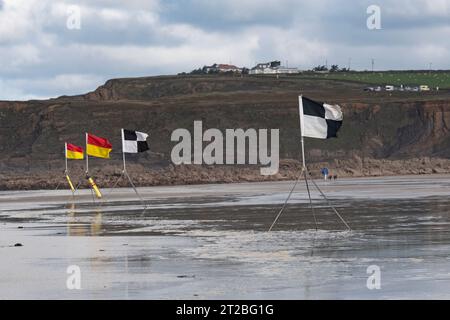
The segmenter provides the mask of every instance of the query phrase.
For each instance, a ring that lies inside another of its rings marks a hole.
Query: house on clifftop
[[[214,64],[211,66],[205,66],[203,69],[204,72],[209,74],[212,73],[225,73],[229,72],[238,73],[242,73],[242,68],[240,68],[234,65],[228,64]]]
[[[293,74],[300,73],[300,70],[297,68],[290,68],[282,66],[280,61],[270,61],[272,62],[263,63],[259,63],[249,71],[249,74],[255,75],[262,74]]]

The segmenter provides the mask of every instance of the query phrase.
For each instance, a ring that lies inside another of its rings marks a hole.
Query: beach
[[[106,200],[94,202],[90,190],[80,190],[73,198],[69,190],[47,191],[0,191],[0,299],[405,299],[450,299],[450,235],[448,231],[450,223],[450,175],[425,175],[417,176],[341,179],[334,181],[315,180],[351,227],[352,231],[348,230],[317,192],[313,192],[317,231],[303,181],[299,183],[287,208],[272,231],[267,232],[288,194],[293,182],[271,182],[138,188],[144,200],[143,205],[132,189],[102,190]],[[77,266],[81,272],[81,288],[70,290],[67,285],[69,266]],[[367,285],[370,266],[378,266],[381,273],[381,288],[370,290]]]

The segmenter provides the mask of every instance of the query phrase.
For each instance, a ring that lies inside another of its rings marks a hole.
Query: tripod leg
[[[122,179],[125,173],[126,172],[122,172],[120,176],[116,181],[108,194],[105,195],[105,198],[108,199],[108,198],[112,193],[117,186],[118,184]],[[102,202],[101,205],[104,205],[102,204],[106,202]]]
[[[303,172],[304,172],[305,182],[307,189],[310,205],[310,206],[313,216],[315,224],[315,228],[316,232],[318,230],[316,217],[312,201],[311,196],[310,190],[308,182],[308,178],[307,176],[308,172],[306,168]]]
[[[337,210],[332,204],[331,202],[322,191],[313,179],[310,179],[313,184],[317,190],[318,190],[322,197],[326,200],[327,204],[334,212],[343,223],[348,229],[350,231],[352,231],[351,227],[350,227]]]
[[[80,179],[77,184],[75,189],[74,194],[77,192],[82,183],[82,179]]]
[[[113,191],[117,186],[119,182],[120,182],[124,175],[124,172],[122,172],[122,173],[113,186],[111,192],[107,194],[109,194],[113,192]]]
[[[282,207],[272,224],[268,231],[271,232],[273,228],[284,211],[287,206],[288,202],[290,199],[299,181],[303,174],[304,170],[304,168],[302,168],[301,172],[298,177],[290,192]]]
[[[130,183],[136,194],[139,198],[141,202],[144,207],[144,213],[147,208],[147,206],[145,202],[137,190],[137,189],[134,184],[131,178],[127,172],[125,170],[125,175],[126,175]]]

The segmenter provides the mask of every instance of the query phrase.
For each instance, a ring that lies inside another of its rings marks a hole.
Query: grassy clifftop
[[[312,74],[304,75],[303,78],[320,79],[329,79],[347,81],[376,85],[414,86],[427,85],[431,88],[450,89],[450,71],[384,71],[382,72],[340,72],[325,74]]]

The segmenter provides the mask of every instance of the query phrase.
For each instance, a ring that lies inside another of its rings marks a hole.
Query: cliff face
[[[170,141],[171,131],[184,127],[192,132],[194,120],[203,120],[203,129],[216,128],[223,130],[230,128],[280,129],[280,158],[284,160],[284,169],[295,171],[290,160],[299,158],[298,95],[303,94],[313,99],[343,105],[345,120],[338,139],[326,141],[307,139],[307,155],[310,162],[319,164],[328,163],[342,174],[359,175],[368,174],[363,171],[346,170],[356,163],[364,163],[370,167],[370,161],[375,161],[372,166],[378,166],[380,161],[411,161],[418,158],[445,159],[450,157],[450,93],[446,91],[425,94],[413,93],[366,93],[362,91],[363,86],[353,83],[285,78],[215,77],[161,77],[111,80],[93,92],[81,96],[53,99],[46,101],[12,102],[0,102],[0,188],[8,188],[15,178],[30,175],[44,179],[45,175],[57,176],[63,170],[64,160],[63,153],[64,141],[84,146],[84,132],[91,132],[110,139],[114,147],[111,160],[92,160],[92,168],[113,174],[120,169],[120,128],[131,128],[149,133],[150,153],[129,157],[132,168],[145,170],[140,184],[146,184],[145,173],[155,178],[148,184],[182,182],[206,182],[214,171],[221,172],[223,179],[215,177],[214,181],[228,181],[231,168],[208,167],[192,168],[183,173],[183,179],[156,179],[156,172],[164,172],[165,177],[171,177],[170,172],[183,169],[171,165],[170,154],[175,143]],[[232,173],[236,180],[251,180],[252,173],[247,173],[239,178],[239,172]],[[71,166],[80,170],[83,162],[71,162]],[[33,179],[28,183],[33,187]],[[394,170],[392,174],[402,172]],[[199,179],[203,174],[204,180]]]

